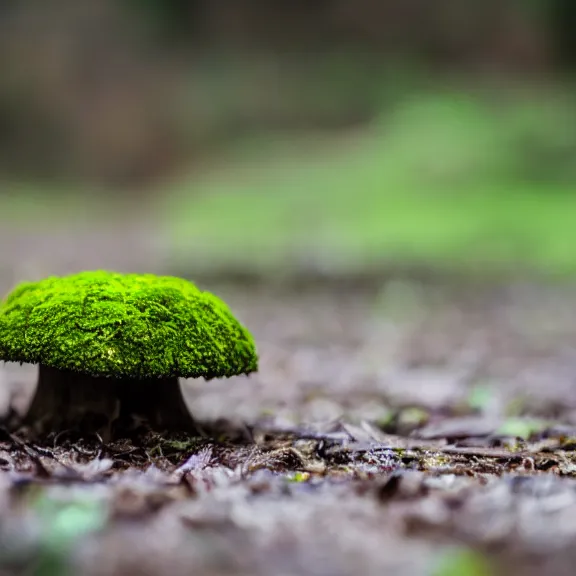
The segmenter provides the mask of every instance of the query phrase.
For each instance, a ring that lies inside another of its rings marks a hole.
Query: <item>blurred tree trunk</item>
[[[550,12],[550,35],[556,63],[563,71],[573,72],[576,68],[576,2],[573,0],[555,0],[551,3]]]

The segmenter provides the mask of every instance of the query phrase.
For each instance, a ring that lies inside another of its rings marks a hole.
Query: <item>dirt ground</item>
[[[0,428],[0,574],[78,574],[95,575],[158,574],[314,576],[405,575],[572,574],[576,547],[576,287],[525,283],[500,285],[431,280],[392,280],[381,282],[328,281],[293,285],[284,281],[267,284],[204,282],[205,286],[224,298],[256,336],[262,364],[259,374],[220,381],[183,381],[188,405],[202,426],[203,436],[195,439],[146,436],[103,445],[95,438],[80,438],[68,433],[36,444]],[[34,385],[36,367],[8,365],[1,366],[3,405],[25,403]]]

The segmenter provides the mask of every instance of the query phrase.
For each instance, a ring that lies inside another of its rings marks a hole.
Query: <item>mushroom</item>
[[[40,364],[36,391],[27,412],[19,422],[42,434],[73,429],[91,433],[98,432],[107,439],[139,422],[146,421],[152,430],[194,432],[196,428],[182,396],[178,378],[211,378],[248,374],[257,370],[258,360],[253,338],[247,329],[238,322],[225,303],[214,295],[181,278],[148,274],[123,274],[105,271],[88,271],[62,277],[51,277],[17,286],[0,305],[0,361]]]

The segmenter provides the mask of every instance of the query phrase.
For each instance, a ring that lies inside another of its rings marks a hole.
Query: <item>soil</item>
[[[182,382],[185,398],[203,433],[199,438],[146,432],[111,443],[72,431],[32,441],[23,430],[15,434],[0,428],[0,574],[124,574],[281,575],[330,576],[398,574],[572,574],[576,538],[576,287],[521,283],[503,285],[390,279],[385,282],[257,283],[209,283],[205,286],[223,297],[256,336],[261,358],[260,373],[226,380]],[[2,369],[3,408],[24,409],[36,382],[36,367],[7,364]]]

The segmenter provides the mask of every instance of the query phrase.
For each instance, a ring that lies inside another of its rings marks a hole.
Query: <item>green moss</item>
[[[250,333],[234,317],[225,303],[211,293],[202,291],[188,281],[174,277],[94,271],[63,277],[50,277],[38,282],[21,284],[10,293],[0,307],[0,358],[7,361],[39,363],[55,368],[72,370],[97,376],[139,377],[224,377],[256,371],[258,361],[254,341]]]
[[[199,444],[199,439],[194,437],[190,437],[185,440],[171,439],[167,439],[163,437],[158,438],[160,442],[157,448],[168,448],[175,451],[179,452],[183,452],[192,450],[197,448]]]

